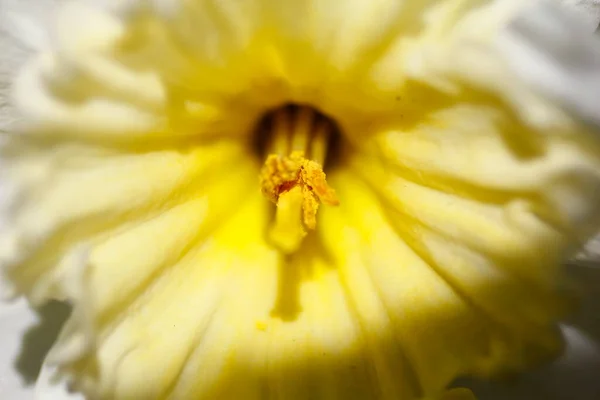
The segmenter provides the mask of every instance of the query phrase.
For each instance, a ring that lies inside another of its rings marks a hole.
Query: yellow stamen
[[[319,204],[335,205],[339,204],[334,190],[326,183],[326,176],[320,163],[316,161],[305,158],[305,150],[314,155],[321,163],[324,158],[329,124],[322,121],[315,124],[315,112],[308,108],[301,108],[295,117],[288,114],[286,120],[284,111],[278,111],[274,117],[272,144],[276,153],[268,155],[261,171],[260,182],[262,193],[277,206],[275,221],[269,232],[269,238],[272,244],[285,254],[290,254],[298,250],[308,230],[316,229],[316,216]],[[285,156],[283,143],[289,143],[292,148],[291,154]]]
[[[285,254],[290,254],[298,250],[303,239],[307,233],[302,224],[300,218],[303,202],[303,196],[302,189],[297,186],[281,195],[277,203],[277,209],[275,221],[268,233],[270,242],[274,244],[277,248]]]

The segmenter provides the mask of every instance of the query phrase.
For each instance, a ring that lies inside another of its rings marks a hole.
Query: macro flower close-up
[[[0,139],[0,265],[9,297],[25,296],[35,307],[52,300],[67,301],[74,309],[45,361],[75,390],[92,399],[471,399],[469,390],[449,387],[459,377],[490,378],[515,374],[549,361],[561,353],[563,342],[557,323],[577,306],[574,286],[561,267],[600,227],[600,143],[592,116],[542,86],[528,83],[510,55],[522,43],[506,27],[535,2],[520,0],[246,0],[136,0],[132,1],[61,2],[49,44],[25,65],[12,85],[19,120]]]

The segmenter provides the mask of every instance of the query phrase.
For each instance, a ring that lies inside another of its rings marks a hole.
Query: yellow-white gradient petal
[[[484,375],[519,370],[552,355],[561,344],[553,324],[565,311],[558,265],[572,247],[585,238],[595,221],[599,183],[600,149],[567,115],[517,82],[493,47],[493,37],[520,6],[521,1],[409,1],[379,0],[279,2],[171,1],[115,2],[111,13],[79,3],[66,6],[60,17],[56,47],[32,61],[17,83],[17,101],[28,122],[22,131],[9,137],[3,151],[1,177],[15,188],[4,212],[12,218],[0,236],[2,268],[18,290],[38,304],[52,297],[72,301],[75,310],[48,359],[90,399],[440,398],[456,375]],[[320,208],[317,230],[308,235],[297,253],[284,257],[264,239],[273,218],[272,205],[259,194],[259,160],[253,142],[254,125],[266,112],[287,103],[306,104],[333,118],[342,131],[339,158],[327,175],[339,195],[340,208]],[[457,390],[450,399],[467,395]]]

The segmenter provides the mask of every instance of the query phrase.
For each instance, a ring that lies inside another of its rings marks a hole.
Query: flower
[[[61,298],[74,304],[73,313],[48,359],[90,398],[118,399],[209,398],[435,398],[467,395],[461,391],[444,392],[455,376],[486,376],[517,371],[553,356],[561,345],[555,323],[569,308],[559,264],[597,225],[600,149],[587,127],[517,79],[493,41],[522,5],[520,1],[447,0],[443,1],[157,1],[98,6],[68,3],[59,16],[55,45],[28,64],[16,83],[16,99],[27,125],[5,139],[1,174],[7,193],[3,215],[8,221],[0,237],[0,261],[17,294],[25,294],[33,304]]]

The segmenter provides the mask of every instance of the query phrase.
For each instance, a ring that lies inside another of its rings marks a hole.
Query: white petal
[[[597,235],[586,244],[584,248],[580,253],[576,255],[573,261],[575,264],[593,268],[600,268],[600,235]]]
[[[2,58],[0,65],[0,132],[5,131],[17,121],[17,112],[11,101],[12,82],[17,72],[33,51],[39,50],[48,45],[47,29],[57,2],[53,0],[34,1],[30,0],[5,0],[0,3],[0,51]]]
[[[563,326],[562,330],[566,341],[566,348],[564,354],[555,362],[536,371],[525,375],[514,381],[506,383],[498,382],[468,382],[467,386],[472,388],[478,399],[485,400],[525,400],[538,399],[569,400],[573,399],[582,400],[596,400],[600,391],[600,384],[597,378],[597,372],[600,367],[600,346],[591,338],[581,331],[569,326]]]
[[[56,377],[56,367],[49,366],[44,364],[42,368],[35,387],[35,395],[34,400],[85,400],[84,396],[79,393],[68,393],[66,382]]]
[[[0,31],[9,36],[20,45],[31,51],[38,51],[47,47],[50,43],[48,34],[50,25],[53,20],[55,12],[58,6],[63,0],[3,0],[0,4]]]
[[[600,38],[590,33],[577,17],[548,2],[539,2],[518,16],[505,30],[498,43],[499,47],[504,53],[509,64],[519,76],[538,90],[562,104],[578,117],[600,128]]]
[[[585,24],[586,29],[590,32],[594,32],[599,28],[600,20],[600,0],[556,0],[565,7],[577,13]]]

